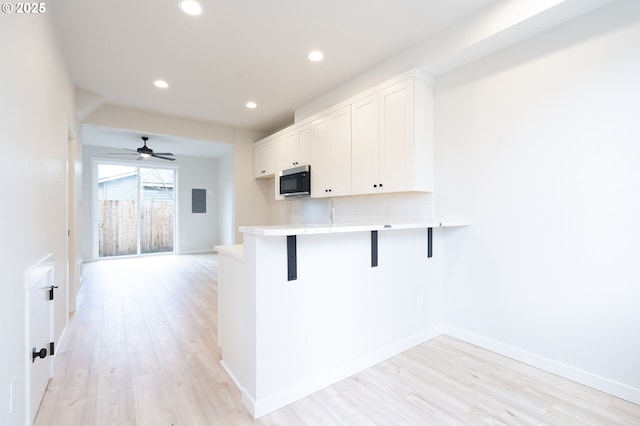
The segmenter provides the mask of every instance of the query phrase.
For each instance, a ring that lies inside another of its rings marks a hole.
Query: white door
[[[50,255],[29,269],[26,274],[26,315],[25,319],[27,332],[25,357],[27,365],[26,372],[26,414],[30,425],[33,421],[53,371],[53,357],[50,350],[50,344],[53,340],[54,321],[53,316],[53,301],[49,300],[50,290],[54,283],[53,255]],[[42,356],[33,357],[34,351]]]

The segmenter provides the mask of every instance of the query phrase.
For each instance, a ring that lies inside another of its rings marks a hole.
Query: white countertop
[[[215,246],[214,248],[219,254],[223,254],[228,255],[237,259],[244,260],[244,244],[237,244],[235,245],[229,245]]]
[[[419,229],[460,226],[465,226],[469,223],[455,222],[431,222],[429,223],[376,224],[309,224],[266,226],[242,226],[238,229],[243,233],[264,236],[282,236],[291,235],[314,234],[341,233],[381,230],[406,229]]]

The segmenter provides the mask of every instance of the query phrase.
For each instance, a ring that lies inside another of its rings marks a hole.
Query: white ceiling
[[[178,9],[178,0],[135,1],[127,0],[92,1],[82,0],[55,1],[51,8],[65,58],[75,87],[102,95],[104,103],[247,129],[270,131],[292,122],[294,110],[466,17],[499,0],[201,0],[205,12],[197,17],[185,15]],[[325,61],[312,64],[306,56],[313,48],[325,52]],[[161,91],[152,85],[154,79],[165,79],[171,86]],[[248,110],[244,105],[249,99],[258,102],[258,109]]]
[[[143,145],[142,136],[148,136],[147,146],[157,152],[169,152],[175,155],[178,160],[180,156],[194,156],[212,158],[219,158],[232,153],[232,144],[197,140],[172,136],[133,132],[129,130],[90,125],[83,125],[83,138],[84,144],[111,148],[110,152],[126,154],[125,149],[135,150]],[[114,156],[113,159],[136,159],[136,157],[130,158],[123,156]]]

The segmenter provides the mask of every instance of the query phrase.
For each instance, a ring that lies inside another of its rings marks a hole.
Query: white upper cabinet
[[[362,194],[367,194],[379,191],[381,182],[380,171],[380,154],[379,95],[376,93],[361,100],[354,102],[352,106],[352,191],[353,195]]]
[[[276,137],[274,149],[275,161],[275,200],[281,200],[285,199],[280,195],[279,182],[279,173],[284,170],[310,164],[310,123],[305,123],[298,126],[292,126],[283,133],[279,133],[280,136]]]
[[[275,168],[275,140],[272,138],[267,138],[255,143],[254,148],[254,178],[269,178],[274,176]]]
[[[311,168],[311,197],[318,198],[347,195],[351,195],[351,105],[348,105],[312,121],[310,127],[310,150],[312,163]]]
[[[294,129],[284,135],[285,154],[286,160],[285,162],[286,168],[290,168],[309,164],[310,160],[310,124],[308,123],[295,127]]]
[[[433,192],[433,77],[419,70],[411,70],[370,89],[331,108],[266,138],[255,145],[255,177],[275,177],[275,199],[283,199],[279,195],[279,171],[286,169],[311,164],[312,198],[383,193],[412,192]]]
[[[384,192],[422,191],[427,192],[433,191],[433,110],[432,85],[418,78],[412,78],[380,91],[380,133],[381,137],[380,164],[381,180],[384,184]]]
[[[391,85],[370,96],[354,102],[353,107],[353,155],[352,182],[353,194],[364,194],[421,191],[433,191],[433,161],[432,96],[431,85],[421,79],[413,77]]]

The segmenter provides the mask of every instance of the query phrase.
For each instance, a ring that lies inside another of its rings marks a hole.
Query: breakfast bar
[[[222,363],[241,391],[243,404],[257,418],[376,364],[440,334],[443,320],[443,290],[441,272],[442,255],[431,247],[438,247],[439,233],[430,230],[461,225],[435,222],[415,224],[293,225],[285,226],[248,226],[239,228],[244,235],[244,246],[216,246],[219,256],[219,341],[222,352]]]

